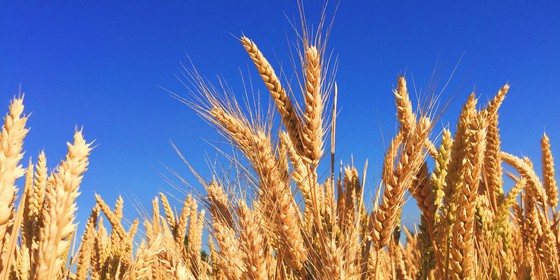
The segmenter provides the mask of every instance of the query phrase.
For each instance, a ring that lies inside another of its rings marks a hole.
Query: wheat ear
[[[248,208],[244,201],[241,201],[238,209],[240,232],[240,247],[243,252],[243,257],[246,267],[246,273],[245,278],[249,279],[262,280],[267,279],[267,256],[269,249],[262,232],[262,217],[256,212]]]
[[[33,222],[35,214],[37,214],[32,207],[32,200],[34,196],[33,181],[33,164],[30,158],[30,160],[26,171],[25,180],[25,188],[26,194],[24,203],[23,216],[21,227],[22,233],[22,240],[25,244],[27,248],[31,248],[33,237]]]
[[[176,225],[176,219],[174,215],[173,211],[169,202],[166,195],[164,193],[160,192],[159,195],[163,206],[166,219],[167,222],[170,228],[173,229]]]
[[[111,210],[110,208],[101,197],[101,196],[97,194],[95,195],[97,204],[101,210],[105,215],[109,221],[112,227],[112,232],[116,233],[121,240],[125,238],[126,237],[126,233],[124,228],[122,225],[118,215],[112,211]]]
[[[305,124],[303,128],[302,138],[306,156],[303,158],[310,164],[317,165],[323,153],[323,116],[322,116],[324,104],[322,90],[321,59],[320,54],[317,48],[313,46],[305,49],[305,103],[306,107],[303,117]]]
[[[39,229],[43,223],[42,216],[41,214],[43,210],[47,184],[48,175],[47,160],[45,153],[42,150],[37,158],[36,169],[34,176],[33,192],[33,198],[31,199],[30,210],[32,214],[32,221],[33,227],[32,231],[33,235],[33,242],[36,243],[39,238]]]
[[[70,243],[70,239],[75,229],[74,218],[74,214],[76,210],[75,200],[79,194],[78,188],[82,180],[82,174],[86,171],[88,164],[88,157],[91,150],[90,144],[86,143],[81,131],[76,131],[74,135],[74,144],[68,144],[68,153],[65,160],[60,165],[53,175],[52,185],[47,188],[46,206],[44,212],[44,225],[40,230],[40,237],[38,249],[34,253],[34,264],[31,277],[33,279],[53,279],[57,276],[65,261],[61,258],[69,248]]]
[[[273,99],[282,118],[282,121],[296,149],[299,153],[303,154],[303,145],[301,137],[302,124],[292,103],[275,72],[271,65],[260,51],[255,43],[248,38],[243,36],[241,39],[241,43],[254,63]]]
[[[99,207],[95,206],[92,210],[87,222],[85,231],[82,237],[80,248],[78,252],[78,261],[76,271],[76,279],[81,280],[86,280],[91,264],[91,259],[93,251],[93,246],[95,235],[95,229],[97,222],[99,214]]]
[[[545,215],[543,212],[539,211],[538,216],[540,224],[543,226],[543,230],[542,234],[536,243],[536,248],[537,254],[540,258],[545,267],[546,273],[548,279],[560,279],[560,272],[559,268],[558,255],[557,236],[551,228],[550,222],[549,224],[544,217]]]
[[[544,207],[548,199],[546,192],[540,180],[532,167],[525,161],[513,155],[509,154],[505,152],[500,152],[500,156],[504,162],[510,165],[516,169],[522,177],[526,179],[528,191],[532,193],[535,197],[538,204]]]
[[[300,270],[307,257],[307,251],[305,247],[299,224],[299,212],[293,202],[292,194],[287,183],[279,175],[278,167],[272,149],[269,138],[263,132],[258,132],[254,139],[255,156],[259,161],[253,163],[261,180],[263,193],[262,196],[268,203],[267,207],[277,208],[271,215],[273,223],[277,223],[274,227],[276,232],[287,251],[286,260],[289,266],[296,270]]]
[[[430,121],[426,117],[422,117],[414,128],[413,132],[404,141],[404,146],[397,164],[393,172],[392,168],[384,168],[383,179],[385,187],[381,204],[375,213],[373,221],[373,231],[372,237],[377,251],[389,244],[390,237],[396,227],[397,215],[404,202],[404,195],[412,181],[414,177],[418,172],[424,159],[424,155],[422,151],[423,144],[427,138],[431,125]]]
[[[484,114],[473,115],[466,124],[468,127],[468,135],[466,143],[466,157],[467,165],[463,175],[464,184],[459,191],[458,206],[456,213],[457,218],[453,230],[453,248],[451,252],[453,256],[453,261],[451,267],[456,276],[462,279],[470,279],[474,277],[474,263],[475,255],[474,232],[475,202],[477,195],[482,165],[486,133],[486,120]],[[468,110],[476,114],[476,101],[473,102],[469,101],[469,105]],[[475,99],[472,94],[470,100]]]
[[[219,219],[223,221],[227,225],[230,227],[233,227],[233,216],[229,208],[230,203],[227,195],[224,191],[223,187],[215,181],[212,181],[206,188],[208,195],[206,200],[209,204],[209,207],[211,214],[213,220]]]
[[[262,131],[253,131],[235,116],[226,112],[225,110],[219,107],[215,107],[210,110],[210,114],[214,117],[214,121],[218,123],[221,127],[236,143],[250,161],[253,167],[259,176],[262,185],[260,197],[267,203],[268,218],[272,218],[266,222],[275,223],[274,229],[287,250],[286,259],[288,265],[296,270],[302,269],[303,263],[307,258],[307,254],[299,227],[299,212],[295,207],[293,201],[293,197],[285,179],[281,175],[281,171],[272,148],[269,135]]]
[[[494,209],[496,209],[499,202],[499,199],[503,197],[503,181],[502,177],[503,175],[501,159],[499,155],[501,148],[501,142],[499,132],[498,110],[504,99],[509,89],[509,85],[505,84],[498,92],[485,109],[487,116],[488,124],[486,142],[486,148],[484,154],[483,173],[485,180],[486,187],[488,191],[488,195]]]
[[[204,217],[205,215],[205,210],[201,210],[199,214],[196,210],[192,212],[191,211],[191,215],[188,233],[188,239],[187,252],[189,260],[190,260],[191,270],[195,276],[201,277],[203,270],[200,252],[201,252]]]
[[[31,187],[30,181],[32,180],[27,179],[23,193],[22,198],[19,203],[17,210],[13,218],[10,222],[11,223],[10,228],[11,232],[6,234],[5,241],[7,242],[1,253],[7,258],[4,264],[6,269],[0,269],[1,280],[7,280],[11,274],[11,271],[13,271],[13,267],[11,263],[14,256],[17,257],[15,253],[17,249],[17,240],[19,235],[21,224],[24,214],[24,204],[27,199],[26,197],[29,190],[27,189]],[[28,175],[32,174],[32,172],[27,172]],[[17,268],[17,262],[16,264],[16,270]],[[22,246],[25,247],[25,244]]]
[[[453,262],[453,255],[451,255],[451,238],[454,225],[457,218],[456,213],[459,206],[459,199],[465,184],[464,177],[468,167],[467,156],[469,151],[468,146],[471,134],[468,124],[476,118],[476,99],[472,93],[467,102],[462,109],[451,149],[450,157],[447,166],[447,176],[445,176],[445,185],[443,190],[444,196],[444,203],[442,211],[442,216],[438,221],[436,228],[436,243],[441,245],[439,251],[441,262],[436,268],[437,275],[443,277],[449,277],[449,264]],[[460,266],[455,270],[460,271]]]
[[[416,122],[416,117],[413,112],[411,100],[410,100],[405,79],[404,76],[399,76],[397,89],[394,89],[393,92],[395,96],[395,102],[397,109],[397,118],[400,124],[400,129],[406,137],[413,128]]]
[[[552,209],[554,214],[556,207],[558,203],[558,188],[555,176],[554,160],[552,155],[550,141],[547,135],[545,133],[541,141],[542,159],[543,185],[548,197],[548,204]]]
[[[192,196],[188,195],[186,199],[184,200],[182,209],[177,222],[176,226],[173,230],[175,241],[179,246],[180,248],[184,249],[184,240],[187,232],[188,220],[192,212],[196,210],[197,206],[195,201],[193,201]]]
[[[220,248],[219,255],[219,261],[222,267],[224,273],[227,279],[242,279],[242,276],[245,270],[244,263],[241,259],[239,240],[235,236],[235,231],[218,220],[213,223],[213,227],[215,232],[214,235]]]
[[[0,251],[4,246],[3,241],[10,227],[9,222],[14,216],[14,208],[15,196],[17,189],[14,184],[17,179],[23,176],[25,171],[19,163],[23,156],[22,149],[24,139],[28,131],[25,127],[28,118],[23,115],[24,106],[23,103],[23,97],[12,99],[9,108],[9,112],[4,118],[4,122],[0,136]],[[1,265],[5,261],[2,256],[0,260],[0,270],[5,268]]]

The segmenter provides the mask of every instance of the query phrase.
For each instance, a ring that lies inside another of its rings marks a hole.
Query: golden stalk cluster
[[[80,242],[76,242],[75,202],[92,147],[77,130],[66,157],[54,170],[49,172],[44,152],[25,168],[21,164],[27,117],[23,113],[23,98],[14,98],[5,117],[0,137],[0,267],[2,279],[386,279],[560,279],[558,191],[549,138],[544,134],[542,141],[542,180],[530,160],[502,151],[498,125],[498,110],[509,88],[506,83],[491,101],[479,110],[474,92],[463,107],[454,134],[444,128],[438,149],[431,138],[434,120],[420,110],[414,110],[404,77],[399,77],[394,92],[399,129],[385,154],[379,191],[371,209],[364,197],[364,177],[352,165],[341,168],[339,174],[320,179],[318,168],[323,157],[326,130],[331,132],[331,162],[334,158],[336,108],[326,115],[326,99],[334,87],[326,78],[327,68],[322,41],[303,40],[302,63],[302,104],[297,103],[290,88],[285,88],[271,65],[252,40],[242,36],[241,42],[269,91],[279,114],[282,125],[278,133],[272,133],[271,122],[263,124],[244,115],[235,101],[225,102],[218,91],[197,79],[195,83],[207,103],[196,108],[226,136],[247,160],[248,166],[239,169],[237,176],[251,178],[242,184],[243,180],[212,180],[204,184],[207,195],[198,199],[188,195],[177,212],[162,192],[153,200],[152,217],[145,217],[143,234],[138,234],[138,219],[126,227],[123,223],[123,201],[120,197],[112,208],[98,195]],[[421,214],[418,229],[411,232],[400,224],[401,213],[407,194],[415,199]],[[504,163],[516,170],[518,175],[507,173],[515,184],[507,193],[504,186]],[[26,180],[17,206],[16,180],[24,175]],[[231,189],[244,189],[246,193],[236,194]],[[204,230],[209,233],[208,241],[202,239]],[[406,235],[405,242],[400,239],[401,231]]]

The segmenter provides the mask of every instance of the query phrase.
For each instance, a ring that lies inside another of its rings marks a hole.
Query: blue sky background
[[[224,77],[238,94],[243,92],[239,72],[252,71],[255,86],[266,93],[237,37],[244,34],[253,39],[273,64],[291,71],[288,47],[297,39],[288,19],[298,19],[296,1],[1,1],[0,10],[0,113],[5,114],[10,100],[22,87],[27,112],[32,114],[29,123],[31,130],[25,142],[26,156],[35,158],[45,148],[50,167],[54,167],[66,153],[65,141],[70,141],[75,127],[84,127],[86,139],[97,141],[81,189],[78,221],[84,222],[94,202],[94,193],[99,193],[111,204],[119,194],[126,197],[125,208],[128,216],[136,216],[131,201],[135,198],[147,207],[160,190],[179,195],[159,176],[165,170],[162,163],[176,170],[197,187],[196,181],[169,145],[169,139],[173,140],[196,169],[209,179],[205,157],[214,157],[216,151],[208,142],[220,141],[221,137],[189,108],[170,97],[163,87],[185,96],[187,91],[175,76],[181,74],[181,63],[188,63],[189,56],[200,73],[212,80],[219,75]],[[435,130],[450,124],[454,127],[460,107],[474,88],[482,103],[486,101],[507,81],[512,87],[501,110],[501,125],[503,149],[514,154],[530,156],[540,169],[540,139],[545,130],[550,136],[554,154],[560,158],[560,69],[560,5],[555,1],[357,1],[341,1],[328,46],[339,58],[338,76],[340,115],[338,121],[337,157],[347,163],[353,158],[360,171],[366,159],[370,161],[367,184],[371,191],[378,183],[385,140],[393,135],[396,125],[392,91],[399,73],[406,73],[412,92],[414,83],[418,95],[427,94],[434,68],[440,77],[439,90],[458,63],[458,68],[442,96],[443,100],[454,99]],[[322,1],[305,1],[309,23],[318,23]],[[404,213],[404,221],[409,224],[416,219],[412,201]]]

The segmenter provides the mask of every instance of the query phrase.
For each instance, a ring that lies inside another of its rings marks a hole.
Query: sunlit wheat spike
[[[302,131],[302,138],[306,155],[304,158],[307,162],[316,166],[323,153],[323,138],[324,134],[323,127],[323,114],[324,100],[322,82],[322,70],[321,55],[316,47],[312,46],[305,49],[305,100],[305,111],[303,117],[305,124]]]
[[[285,126],[288,133],[297,151],[301,153],[303,150],[303,146],[301,136],[302,125],[295,108],[271,65],[261,52],[253,41],[246,37],[242,37],[241,42],[250,57],[253,61],[265,84],[269,90],[277,107],[278,111],[282,117],[282,121]]]
[[[23,158],[22,146],[23,148],[23,141],[28,131],[26,127],[27,117],[23,115],[24,105],[23,106],[23,96],[12,99],[9,108],[9,112],[4,118],[4,122],[0,136],[0,248],[4,247],[3,240],[9,228],[9,220],[13,218],[14,212],[14,206],[15,196],[17,189],[15,185],[16,180],[24,175],[24,170],[19,161]],[[0,269],[3,269],[2,264],[5,260],[3,255],[0,259]]]
[[[75,131],[73,144],[68,143],[68,153],[65,160],[61,162],[59,166],[53,175],[53,180],[47,188],[47,192],[45,201],[44,220],[44,225],[40,228],[39,245],[34,254],[31,279],[52,279],[58,276],[65,262],[62,258],[69,249],[70,243],[69,239],[74,232],[76,226],[74,223],[75,213],[77,209],[75,201],[79,193],[78,188],[81,183],[83,174],[87,169],[89,163],[88,159],[91,149],[91,144],[86,142],[81,131]]]
[[[549,205],[552,209],[555,209],[558,203],[558,186],[555,178],[555,174],[554,159],[552,155],[551,148],[550,140],[546,134],[544,134],[541,141],[542,161],[543,184],[548,197],[547,201]]]

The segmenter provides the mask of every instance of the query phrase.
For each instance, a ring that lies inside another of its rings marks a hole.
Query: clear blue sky
[[[134,212],[130,198],[136,198],[145,205],[160,191],[174,191],[160,176],[165,164],[181,173],[197,187],[196,182],[170,147],[169,140],[175,141],[196,169],[208,177],[204,156],[213,157],[216,152],[208,142],[220,141],[220,136],[190,109],[172,98],[160,86],[186,96],[187,91],[175,77],[181,73],[181,62],[188,64],[188,56],[204,76],[211,78],[222,75],[238,93],[242,93],[239,72],[252,68],[251,62],[235,37],[244,34],[256,41],[276,67],[282,62],[289,71],[288,47],[296,38],[287,18],[298,19],[296,1],[1,1],[0,9],[0,111],[4,114],[12,97],[17,94],[20,86],[25,93],[27,112],[33,112],[29,122],[31,129],[25,144],[26,157],[36,157],[41,149],[45,149],[52,168],[62,159],[66,150],[65,142],[70,140],[75,126],[83,126],[87,139],[96,140],[97,148],[93,151],[89,170],[86,174],[78,201],[80,209],[78,221],[84,221],[94,203],[94,193],[99,193],[111,204],[120,193],[128,198],[125,205],[129,214]],[[378,184],[383,150],[382,134],[387,138],[393,134],[396,120],[391,90],[395,84],[397,74],[406,72],[411,88],[413,77],[418,92],[425,91],[435,66],[443,82],[463,57],[444,95],[444,99],[455,98],[437,129],[450,123],[454,126],[460,107],[473,88],[484,103],[507,81],[513,85],[500,113],[504,150],[519,155],[529,155],[540,168],[539,139],[545,131],[550,135],[555,155],[560,159],[560,8],[556,1],[344,1],[340,4],[328,46],[339,58],[338,81],[340,116],[338,121],[338,158],[348,163],[353,155],[355,164],[360,168],[368,157],[370,164],[368,185],[372,187]],[[305,1],[309,21],[317,23],[322,1]],[[263,90],[261,81],[255,79],[254,83]]]

